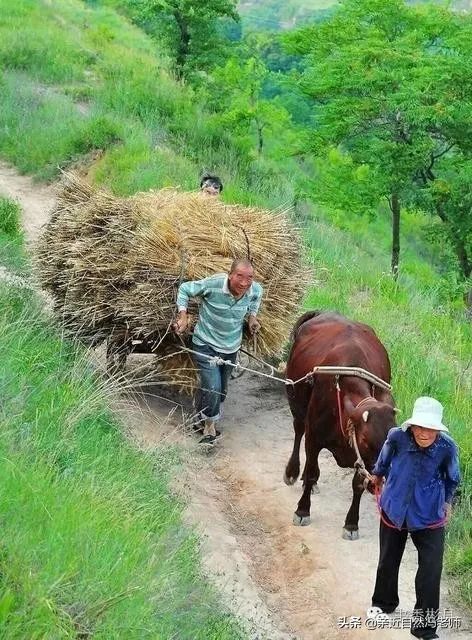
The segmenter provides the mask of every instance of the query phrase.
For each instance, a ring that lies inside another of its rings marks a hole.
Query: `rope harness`
[[[184,351],[207,359],[210,364],[214,366],[228,366],[236,369],[240,369],[254,374],[280,382],[288,386],[292,386],[307,381],[311,381],[314,375],[338,375],[338,379],[340,375],[360,377],[368,381],[373,385],[386,390],[391,390],[391,385],[387,383],[377,376],[360,367],[328,366],[316,366],[306,374],[300,378],[294,380],[287,378],[282,378],[273,374],[275,370],[273,366],[257,358],[255,359],[271,370],[269,374],[244,366],[239,363],[234,363],[218,356],[211,356],[183,346],[175,355]],[[245,352],[253,358],[252,354]]]
[[[359,450],[354,424],[350,417],[347,421],[347,433],[344,428],[339,379],[341,375],[360,377],[370,382],[372,386],[372,395],[366,397],[359,402],[355,408],[370,400],[376,400],[374,396],[376,387],[391,391],[392,386],[374,374],[359,367],[325,366],[316,366],[306,374],[297,380],[285,379],[274,375],[274,367],[257,358],[255,359],[271,369],[271,373],[267,374],[244,366],[239,363],[234,363],[218,356],[210,356],[183,346],[182,350],[206,358],[214,366],[228,366],[253,373],[260,376],[281,382],[287,386],[294,386],[303,382],[312,381],[315,375],[335,375],[335,380],[339,421],[341,432],[355,452],[356,456],[354,467],[357,473],[364,477],[364,488],[373,478],[368,471]],[[255,357],[251,354],[246,352],[251,357]]]
[[[367,488],[367,484],[372,480],[372,475],[368,472],[359,450],[354,423],[351,418],[348,418],[345,432],[343,425],[343,417],[341,399],[341,391],[339,381],[339,375],[336,375],[335,380],[339,423],[341,432],[350,445],[354,450],[357,457],[354,466],[355,469],[358,474],[364,477],[364,488]],[[355,410],[368,401],[372,400],[376,400],[374,396],[375,390],[374,384],[372,387],[372,395],[364,398],[356,405]]]
[[[367,401],[375,400],[375,386],[391,391],[391,385],[374,374],[359,367],[327,366],[316,366],[301,378],[294,380],[279,377],[274,375],[274,367],[257,358],[254,358],[272,370],[270,374],[264,373],[244,366],[239,363],[234,363],[218,356],[211,356],[183,346],[180,352],[184,351],[205,358],[212,366],[228,366],[233,368],[250,372],[263,377],[278,381],[288,386],[294,386],[306,381],[312,381],[315,375],[335,375],[338,413],[341,432],[355,452],[357,457],[354,467],[359,474],[364,477],[364,486],[372,479],[372,475],[368,472],[359,450],[353,421],[349,417],[347,423],[347,434],[344,428],[339,379],[341,375],[360,377],[370,382],[372,386],[372,395],[361,400],[356,406],[357,408]],[[250,357],[254,357],[251,353],[246,352]]]

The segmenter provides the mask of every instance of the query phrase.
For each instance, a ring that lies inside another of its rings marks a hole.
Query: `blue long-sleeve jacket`
[[[385,476],[386,480],[380,499],[380,506],[391,521],[398,527],[406,526],[410,530],[422,529],[443,520],[445,512],[445,503],[450,503],[460,480],[460,475],[457,446],[451,437],[440,431],[434,443],[428,447],[422,448],[417,445],[410,430],[403,431],[399,426],[390,430],[372,473],[379,476]]]

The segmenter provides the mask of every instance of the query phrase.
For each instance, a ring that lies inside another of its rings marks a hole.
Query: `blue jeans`
[[[217,365],[209,361],[208,357],[212,357],[216,356],[235,363],[237,352],[229,354],[220,352],[208,345],[198,345],[193,343],[191,348],[199,353],[193,355],[199,372],[200,382],[200,387],[198,390],[196,398],[196,409],[201,419],[210,419],[215,421],[220,418],[220,405],[225,400],[227,393],[228,380],[231,373],[232,367],[228,365]]]

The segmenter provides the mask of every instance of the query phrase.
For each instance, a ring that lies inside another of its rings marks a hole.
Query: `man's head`
[[[218,176],[210,175],[211,174],[206,174],[201,177],[200,186],[201,192],[210,195],[218,195],[222,192],[223,188],[222,182]]]
[[[234,259],[229,272],[228,279],[229,288],[232,294],[236,297],[241,297],[248,291],[252,284],[254,276],[254,269],[252,263],[247,259]]]

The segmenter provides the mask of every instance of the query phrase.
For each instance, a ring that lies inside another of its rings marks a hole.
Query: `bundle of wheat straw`
[[[122,329],[130,335],[152,336],[166,331],[175,314],[176,292],[181,281],[200,279],[212,274],[226,272],[234,258],[247,257],[248,249],[255,268],[255,277],[265,289],[259,317],[262,325],[259,341],[261,355],[274,355],[279,353],[288,337],[308,280],[308,273],[303,264],[301,239],[285,211],[272,212],[256,208],[225,204],[213,197],[170,189],[140,193],[128,198],[117,198],[104,189],[95,189],[74,173],[64,175],[57,206],[38,243],[36,264],[40,283],[53,297],[57,314],[67,331],[82,339],[95,344]],[[179,361],[166,356],[166,369],[182,370]]]

